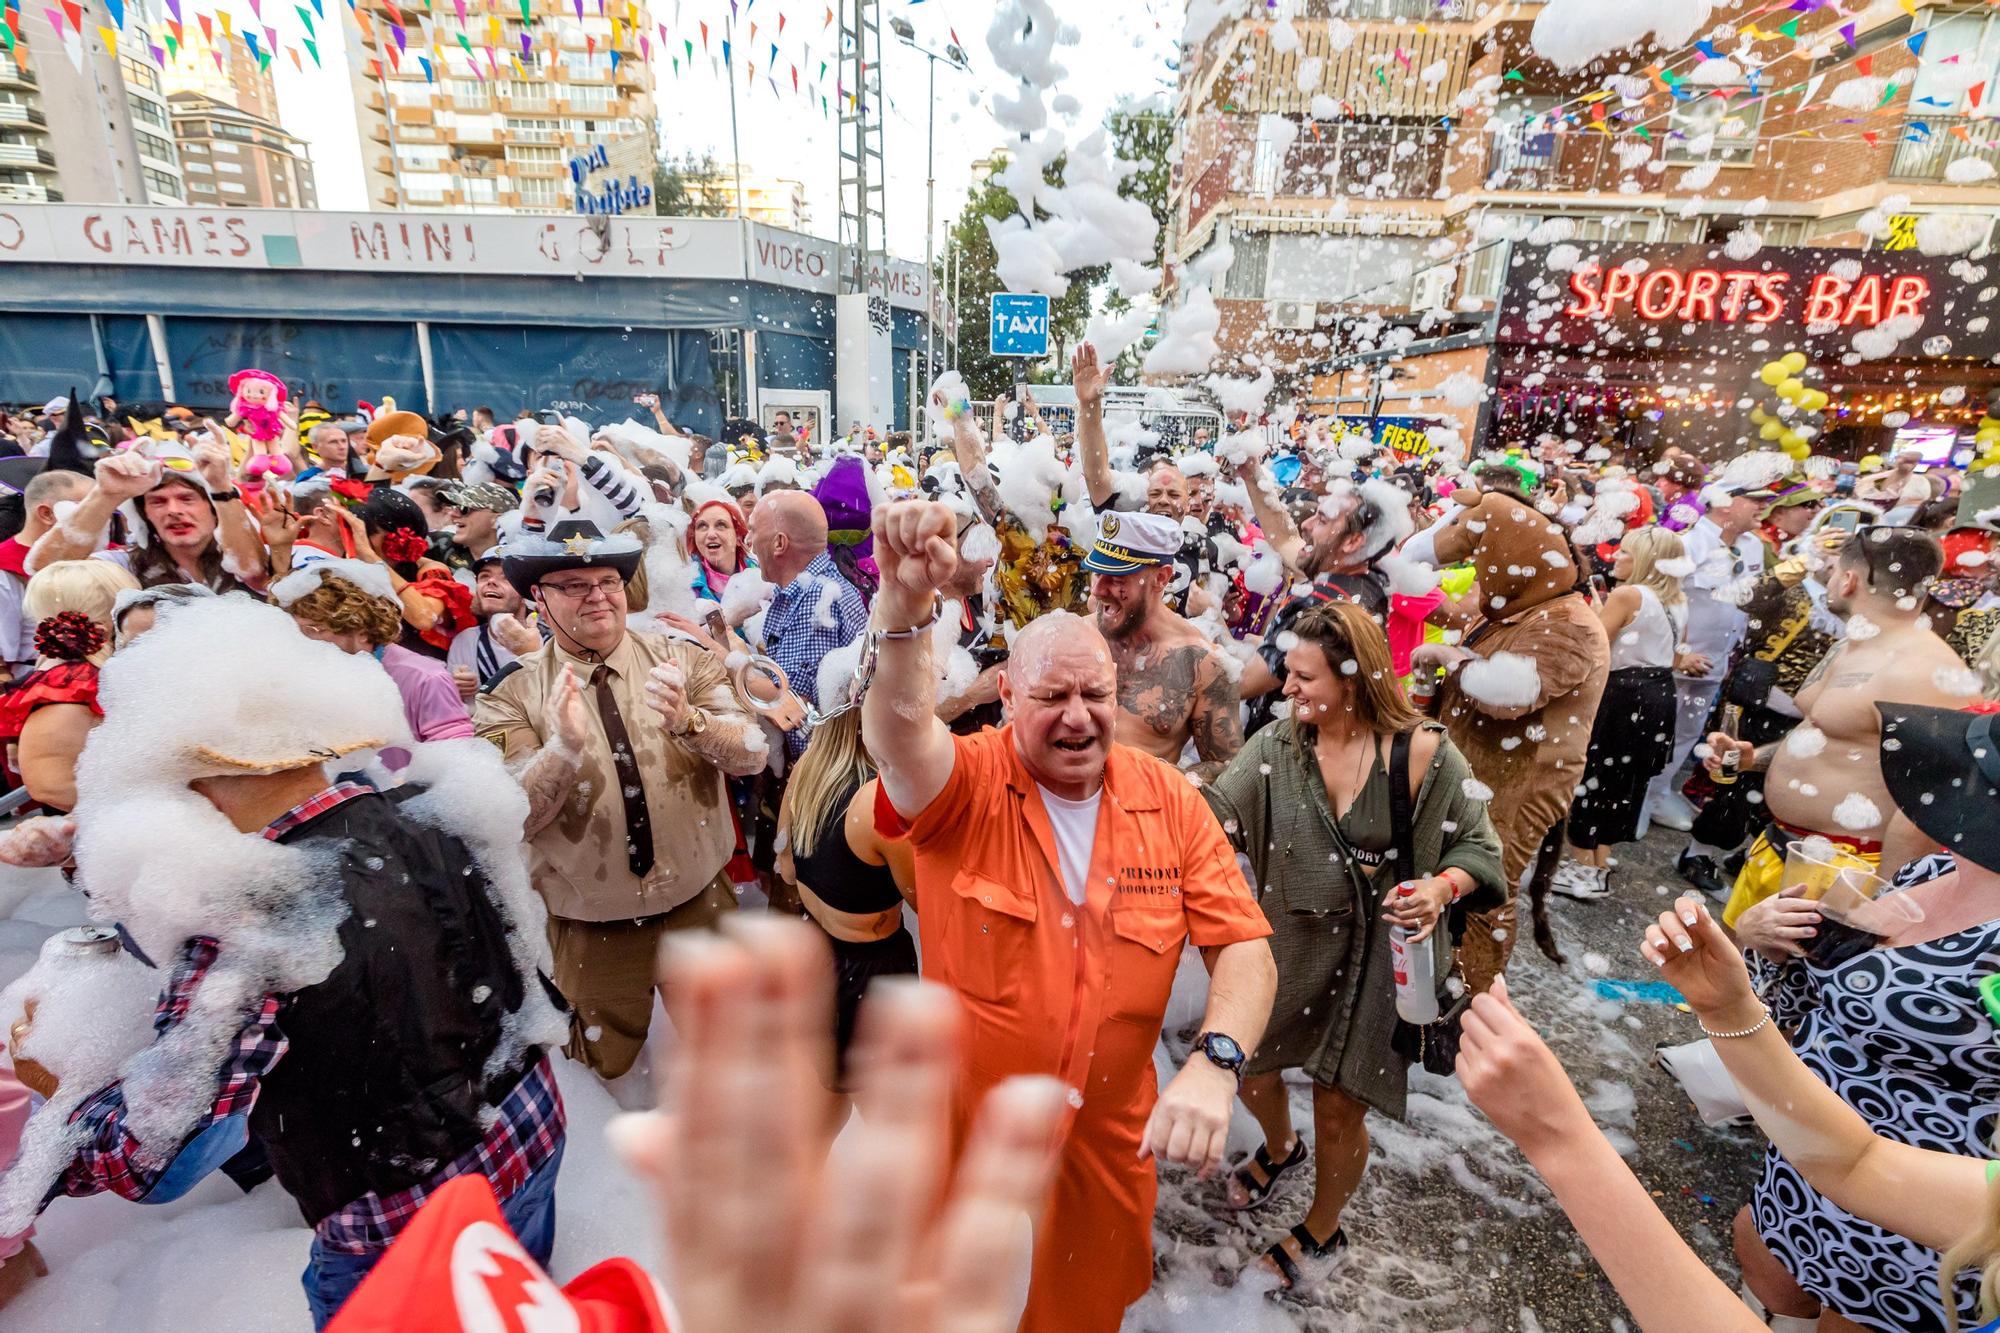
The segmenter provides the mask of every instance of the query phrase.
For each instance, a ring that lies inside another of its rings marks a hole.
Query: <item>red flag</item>
[[[1967,94],[1970,104],[1974,110],[1979,109],[1986,85],[1985,80],[1968,89]]]
[[[834,11],[831,7],[827,7],[825,20],[823,27],[831,26],[834,19]]]
[[[198,13],[197,18],[206,43],[213,46],[213,29],[211,17],[208,13]]]
[[[781,37],[783,34],[784,28],[787,21],[787,16],[781,12],[779,20],[778,32]]]
[[[795,95],[799,90],[799,79],[797,65],[791,65],[791,79],[794,89]]]
[[[61,0],[61,8],[72,26],[81,34],[81,18],[82,14],[81,7],[75,0]]]
[[[1859,57],[1854,63],[1856,71],[1865,76],[1871,75],[1873,56],[1870,54]]]
[[[1879,136],[1876,132],[1872,132],[1864,131],[1862,137],[1871,147],[1877,144]]]
[[[705,21],[699,23],[704,51],[707,50],[709,42],[709,28]]]

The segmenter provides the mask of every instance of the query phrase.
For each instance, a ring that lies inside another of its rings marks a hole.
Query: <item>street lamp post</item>
[[[935,124],[935,86],[936,64],[940,60],[961,71],[969,70],[969,63],[963,50],[955,43],[948,43],[942,55],[916,43],[914,27],[907,18],[896,16],[888,21],[892,32],[900,42],[926,57],[928,71],[925,269],[926,313],[925,371],[928,378],[936,378],[935,351],[935,333],[937,313],[936,275],[934,270]]]

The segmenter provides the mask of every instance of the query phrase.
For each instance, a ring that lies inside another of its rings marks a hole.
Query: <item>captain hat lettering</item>
[[[1100,516],[1098,534],[1091,551],[1083,563],[1083,568],[1093,573],[1121,576],[1168,563],[1179,553],[1183,540],[1180,522],[1174,519],[1145,512],[1106,512]]]

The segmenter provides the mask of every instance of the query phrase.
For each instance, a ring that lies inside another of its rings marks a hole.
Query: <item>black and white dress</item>
[[[2000,1041],[1976,991],[1981,979],[2000,969],[2000,919],[1914,946],[1873,949],[1838,967],[1825,970],[1797,959],[1781,968],[1759,961],[1754,965],[1760,986],[1803,1061],[1880,1135],[1917,1147],[1979,1158],[1988,1157],[2000,1101]],[[1936,1286],[1940,1254],[1852,1216],[1817,1193],[1773,1146],[1751,1207],[1758,1234],[1802,1288],[1828,1307],[1866,1327],[1893,1333],[1947,1329]],[[1895,879],[1899,889],[1951,871],[1951,858],[1938,854],[1910,864]],[[1960,1328],[1976,1326],[1978,1282],[1969,1271],[1957,1283]]]

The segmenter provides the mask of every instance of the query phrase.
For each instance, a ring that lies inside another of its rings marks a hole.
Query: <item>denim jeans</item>
[[[565,1145],[559,1144],[554,1154],[499,1206],[503,1217],[520,1244],[545,1269],[553,1247],[555,1220],[555,1186]],[[328,1251],[316,1237],[302,1280],[316,1330],[322,1330],[384,1255],[387,1249],[358,1254]]]

